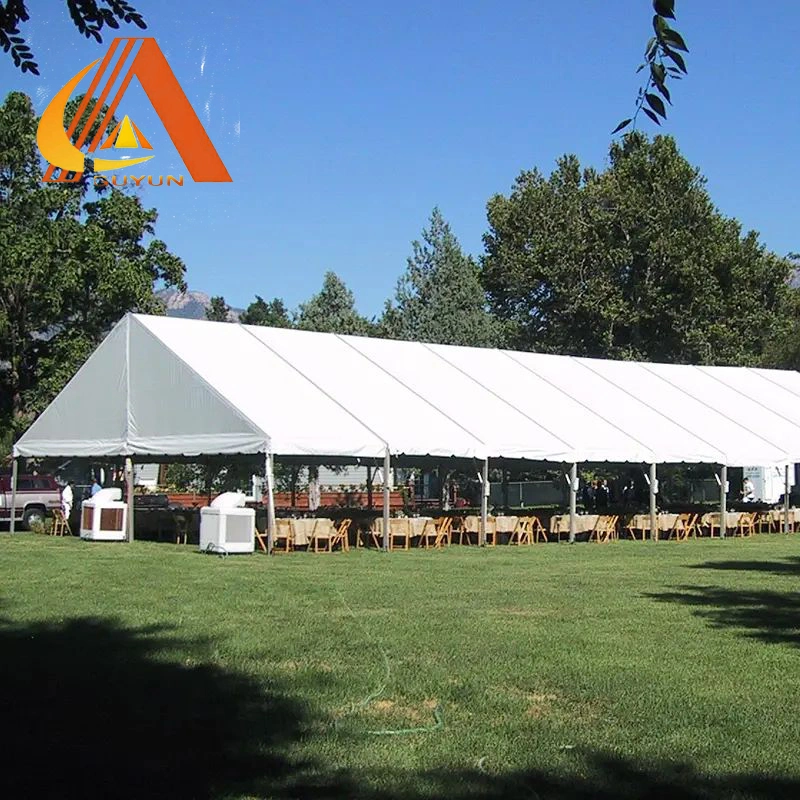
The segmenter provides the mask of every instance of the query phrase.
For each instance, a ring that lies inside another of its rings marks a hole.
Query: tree
[[[313,296],[305,303],[300,305],[296,317],[296,327],[304,330],[359,335],[367,335],[372,329],[371,323],[359,314],[355,308],[354,295],[334,272],[326,272],[321,291]]]
[[[143,30],[147,27],[143,18],[132,5],[124,0],[65,0],[72,20],[78,31],[87,38],[93,38],[99,43],[103,42],[101,32],[105,26],[115,29],[120,27],[120,22],[132,24]],[[30,72],[35,75],[39,75],[38,66],[31,51],[19,29],[20,24],[29,21],[30,17],[25,0],[0,0],[0,47],[5,52],[10,54],[14,64],[24,72]]]
[[[633,117],[625,119],[617,125],[611,135],[622,131],[632,124],[634,131],[639,113],[643,111],[654,123],[660,126],[660,118],[665,119],[667,115],[664,101],[671,105],[671,94],[667,85],[670,80],[680,80],[687,71],[684,57],[681,53],[689,52],[682,35],[670,26],[667,19],[675,19],[675,0],[653,0],[654,15],[652,20],[653,34],[646,46],[644,54],[645,61],[637,69],[637,73],[647,68],[645,83],[638,93]]]
[[[11,93],[0,107],[0,390],[0,418],[9,419],[17,431],[26,426],[64,384],[117,320],[128,311],[159,313],[164,309],[153,293],[156,285],[183,287],[184,264],[154,237],[157,213],[143,207],[139,198],[108,187],[97,193],[88,177],[75,184],[42,184],[42,169],[35,142],[38,121],[29,98],[22,93]]]
[[[495,196],[488,204],[490,231],[485,236],[486,254],[482,263],[484,283],[495,313],[509,325],[509,344],[526,349],[582,355],[681,362],[755,364],[770,339],[784,324],[790,262],[767,251],[754,231],[743,235],[738,221],[723,217],[712,204],[702,175],[681,156],[672,137],[658,136],[652,142],[639,132],[611,144],[609,168],[604,172],[582,171],[576,157],[564,156],[548,179],[536,171],[521,173],[509,197]]]
[[[381,333],[389,338],[424,341],[436,343],[487,346],[494,344],[497,338],[496,325],[486,309],[486,297],[481,284],[478,268],[474,261],[463,253],[457,240],[438,208],[433,208],[428,227],[422,231],[422,242],[412,242],[413,254],[408,260],[406,272],[398,281],[394,303],[388,301],[380,325]]]
[[[270,327],[289,328],[293,326],[289,313],[281,299],[275,298],[268,302],[261,297],[257,295],[255,299],[240,316],[240,322],[249,325],[257,325]]]
[[[205,312],[206,319],[210,321],[225,322],[230,321],[230,308],[226,303],[223,296],[215,296],[210,299],[210,303]]]

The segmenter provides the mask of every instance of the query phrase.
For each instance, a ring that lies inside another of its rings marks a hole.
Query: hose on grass
[[[341,602],[347,613],[361,630],[365,637],[377,648],[381,655],[384,667],[384,674],[383,679],[379,686],[359,702],[354,703],[349,711],[345,716],[351,716],[364,710],[383,694],[392,677],[391,664],[387,652],[380,643],[371,636],[369,632],[356,616],[352,609],[347,603],[342,592],[337,590]],[[368,730],[366,734],[378,736],[405,735],[434,732],[444,729],[444,715],[440,703],[433,710],[434,721],[432,725],[404,728]],[[334,723],[338,729],[341,718]]]
[[[211,554],[215,554],[219,555],[223,559],[228,556],[228,551],[224,547],[213,542],[209,542],[206,547],[204,552]]]

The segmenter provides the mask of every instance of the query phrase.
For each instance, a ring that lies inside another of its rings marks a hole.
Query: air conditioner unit
[[[227,553],[253,553],[255,549],[255,509],[244,507],[245,495],[238,493],[224,493],[215,499],[210,506],[201,509],[200,536],[200,549],[205,550],[218,548]]]
[[[128,508],[126,503],[121,502],[122,492],[120,488],[109,488],[101,490],[89,499],[82,502],[80,533],[80,538],[88,540],[115,541],[124,541],[127,537],[126,533]]]

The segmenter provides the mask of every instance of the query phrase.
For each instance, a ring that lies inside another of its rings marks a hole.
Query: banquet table
[[[464,518],[463,527],[464,531],[471,533],[479,533],[480,529],[481,517],[476,515],[469,515]],[[487,516],[486,531],[487,534],[492,534],[497,530],[496,526],[498,518],[490,515]]]
[[[334,526],[332,520],[327,518],[304,518],[300,519],[290,519],[289,524],[293,539],[294,546],[306,546],[312,543],[314,538],[326,539],[330,537],[334,534]]]
[[[768,524],[770,529],[782,532],[784,527],[784,523],[786,516],[784,509],[771,509],[760,514],[761,519],[765,520]],[[800,509],[794,508],[790,508],[788,512],[789,529],[793,531],[800,520]]]
[[[591,514],[576,515],[576,533],[589,533],[593,531],[601,515]],[[570,533],[570,518],[569,514],[553,515],[550,520],[550,532],[557,535]]]
[[[719,532],[720,524],[720,512],[710,512],[704,514],[701,518],[701,525],[710,529],[712,537],[715,529]],[[726,529],[728,530],[737,528],[739,524],[741,516],[741,512],[726,512]]]
[[[683,531],[683,525],[680,521],[680,515],[666,512],[662,512],[657,515],[657,523],[659,534],[663,532],[671,532],[677,527],[679,534]],[[646,532],[651,530],[651,522],[649,514],[635,514],[626,526],[628,530]]]
[[[495,529],[497,533],[513,533],[516,529],[519,522],[519,516],[497,516],[495,519]]]
[[[432,517],[402,517],[400,518],[390,518],[389,522],[390,544],[391,549],[395,537],[403,537],[405,541],[405,549],[409,548],[411,539],[434,533],[435,524]],[[381,541],[383,534],[383,518],[378,518],[373,521],[371,528],[373,540],[376,544]]]

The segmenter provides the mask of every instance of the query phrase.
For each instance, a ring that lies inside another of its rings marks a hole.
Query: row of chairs
[[[349,552],[349,530],[352,523],[351,519],[343,519],[336,525],[315,528],[308,540],[308,550],[315,552],[332,552],[337,548]],[[278,520],[273,543],[273,553],[288,553],[295,549],[295,542],[291,527],[291,520]],[[262,533],[256,528],[255,536],[261,551],[267,552],[266,532]]]
[[[419,536],[419,547],[427,549],[441,548],[451,545],[454,541],[462,545],[470,545],[478,541],[477,531],[467,529],[463,518],[446,516],[435,519]],[[533,516],[520,517],[514,530],[510,532],[500,532],[490,527],[486,532],[486,543],[490,546],[497,546],[500,535],[509,535],[509,545],[528,545],[541,541],[548,542],[546,530],[537,517]],[[390,526],[389,539],[389,549],[408,549],[410,544],[408,532],[403,533],[395,531]],[[383,534],[381,530],[370,530],[369,539],[374,547],[382,547]]]

